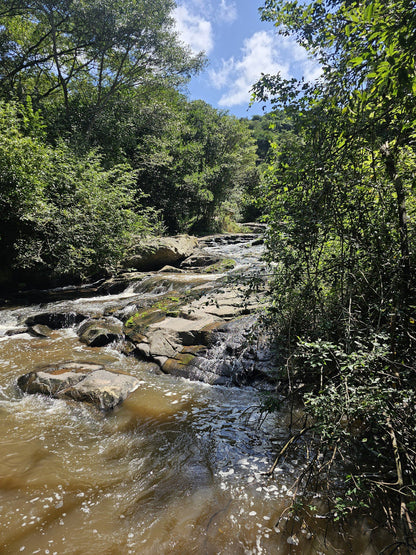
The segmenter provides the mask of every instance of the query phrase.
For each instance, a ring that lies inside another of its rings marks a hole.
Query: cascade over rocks
[[[198,243],[201,248],[210,246],[219,245],[223,245],[241,243],[253,241],[258,239],[258,233],[230,233],[228,234],[215,234],[203,237],[199,239]]]
[[[261,289],[253,293],[244,280],[229,284],[224,273],[238,263],[216,253],[218,245],[244,242],[242,246],[226,251],[239,253],[239,264],[246,265],[246,253],[250,247],[249,260],[256,260],[259,251],[252,245],[257,234],[244,233],[204,237],[198,240],[184,236],[160,239],[160,244],[136,249],[137,266],[147,272],[125,272],[101,284],[99,292],[103,295],[119,295],[98,313],[94,303],[89,314],[50,312],[42,312],[26,319],[25,323],[36,336],[46,336],[51,328],[75,326],[79,340],[91,347],[101,347],[117,341],[124,355],[134,355],[154,370],[156,364],[161,372],[210,384],[239,386],[257,384],[267,388],[275,383],[274,354],[267,337],[263,337],[257,327],[258,314],[261,309]],[[19,378],[18,385],[26,393],[41,393],[62,399],[70,399],[89,402],[104,409],[110,409],[123,401],[139,384],[136,378],[89,364],[66,363],[54,367],[34,371]],[[182,259],[181,270],[171,266],[172,260],[166,251],[175,252],[175,263]],[[147,273],[151,266],[164,270],[159,273]],[[254,270],[259,273],[260,266]]]
[[[249,383],[262,377],[269,381],[269,377],[256,371],[248,372],[249,361],[241,365],[245,377],[234,378],[235,369],[232,365],[219,363],[215,357],[208,358],[214,345],[218,342],[218,333],[224,338],[233,337],[232,342],[240,341],[241,351],[247,342],[248,332],[248,321],[241,319],[241,315],[255,313],[261,306],[254,296],[246,296],[246,290],[223,285],[219,289],[218,286],[208,291],[191,291],[188,295],[181,298],[166,296],[149,309],[139,310],[125,322],[125,337],[136,345],[136,355],[157,363],[163,372],[173,375],[217,385],[233,385]],[[228,358],[232,357],[236,349],[228,347]],[[236,336],[235,331],[238,327],[247,332]],[[227,322],[235,322],[235,328],[227,327]],[[254,325],[256,318],[250,321],[250,330]],[[234,332],[230,336],[227,331]]]
[[[59,329],[71,327],[81,322],[87,318],[85,315],[74,312],[67,313],[55,312],[44,312],[28,317],[24,322],[24,324],[29,327],[40,325],[47,326],[52,329]]]

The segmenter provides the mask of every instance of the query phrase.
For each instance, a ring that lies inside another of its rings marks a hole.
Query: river
[[[17,325],[26,316],[47,309],[76,307],[84,312],[101,310],[117,300],[129,300],[138,294],[129,289],[118,295],[57,302],[53,305],[10,308],[0,310],[0,545],[2,554],[178,554],[345,553],[352,545],[335,532],[328,532],[325,519],[316,514],[312,529],[301,525],[297,531],[282,531],[274,525],[291,499],[290,485],[303,464],[301,460],[285,460],[271,479],[263,475],[287,436],[284,412],[267,417],[262,427],[258,427],[258,409],[246,411],[259,403],[261,395],[257,389],[213,386],[153,372],[150,364],[123,355],[115,344],[102,348],[90,348],[81,343],[73,328],[53,331],[48,338],[36,338],[24,333],[6,337],[3,332]],[[61,362],[66,360],[102,363],[136,376],[141,387],[113,412],[105,413],[89,405],[21,393],[16,386],[16,378],[40,364]],[[374,553],[365,522],[354,530],[354,553]],[[260,248],[246,249],[243,257],[240,245],[226,246],[226,256],[239,258],[240,270],[259,256]]]

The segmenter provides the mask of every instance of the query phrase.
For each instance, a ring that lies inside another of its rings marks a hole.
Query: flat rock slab
[[[42,394],[59,399],[68,399],[90,403],[104,410],[111,410],[125,400],[129,394],[136,390],[140,384],[139,380],[132,376],[105,369],[101,366],[92,364],[67,363],[41,370],[31,372],[20,377],[17,383],[19,387],[23,392],[31,394]]]

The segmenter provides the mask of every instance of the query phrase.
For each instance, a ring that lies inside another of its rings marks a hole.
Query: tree
[[[245,190],[255,186],[257,181],[255,145],[246,123],[213,108],[202,101],[185,102],[181,100],[165,122],[168,126],[162,130],[162,135],[143,136],[138,146],[138,155],[135,167],[139,170],[139,182],[145,192],[149,194],[149,201],[162,210],[166,224],[171,232],[190,230],[206,230],[215,227],[215,218],[219,213],[223,204],[233,193],[240,200]],[[238,200],[230,207],[238,218]]]
[[[179,42],[174,30],[171,14],[174,4],[172,0],[157,0],[150,2],[143,0],[49,0],[42,2],[29,2],[25,0],[1,0],[0,5],[0,49],[2,54],[0,66],[0,92],[3,97],[23,99],[30,93],[35,104],[58,95],[64,106],[67,120],[77,113],[72,103],[90,106],[88,132],[94,127],[95,119],[116,93],[136,88],[153,81],[179,85],[201,66],[202,56],[192,56],[189,49]]]

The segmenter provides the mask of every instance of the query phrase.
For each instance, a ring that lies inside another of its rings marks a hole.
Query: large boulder
[[[196,238],[188,235],[178,235],[173,237],[165,237],[153,238],[135,245],[132,248],[128,256],[122,263],[125,268],[133,268],[140,271],[158,271],[166,265],[173,265],[177,264],[192,254],[193,250],[198,247],[198,242]]]
[[[65,363],[31,372],[20,377],[17,383],[19,387],[23,392],[31,394],[43,394],[54,398],[87,402],[92,404],[103,410],[110,410],[121,403],[131,393],[137,389],[140,384],[139,380],[132,376],[107,369],[99,365],[84,363]]]

